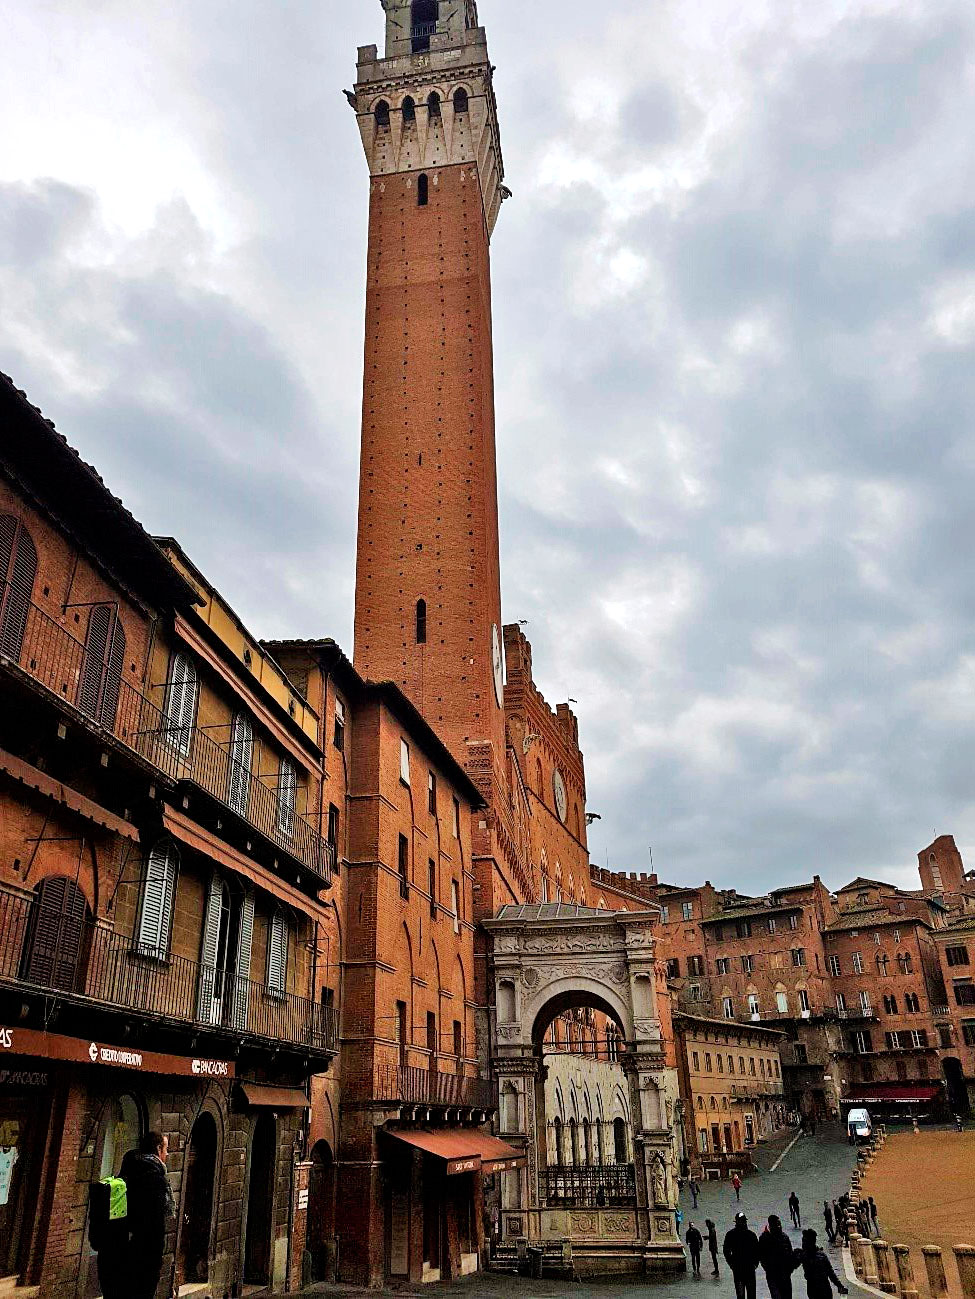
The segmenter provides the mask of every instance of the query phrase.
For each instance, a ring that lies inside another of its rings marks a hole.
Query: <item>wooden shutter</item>
[[[26,629],[37,565],[36,549],[30,535],[12,515],[2,515],[0,519],[0,654],[15,660],[19,659]]]
[[[219,1022],[219,1004],[216,992],[216,967],[222,905],[222,884],[218,876],[211,877],[208,893],[201,948],[201,962],[198,998],[197,1018],[204,1023],[215,1024]]]
[[[88,905],[83,893],[75,882],[64,877],[48,877],[36,888],[29,941],[23,964],[23,977],[26,981],[67,991],[79,989]]]
[[[297,776],[296,769],[292,761],[286,757],[281,760],[279,771],[277,805],[277,829],[280,834],[289,838],[293,836],[297,786]]]
[[[168,842],[158,843],[152,850],[147,863],[138,934],[138,951],[142,955],[163,959],[168,953],[170,929],[178,859],[173,845]]]
[[[253,937],[254,911],[254,893],[248,889],[244,894],[240,906],[240,922],[233,1004],[233,1027],[244,1032],[248,1027],[251,957]]]
[[[97,719],[111,631],[112,611],[107,605],[99,605],[92,608],[90,613],[82,668],[77,697],[77,707],[92,719]]]
[[[287,984],[287,972],[289,949],[289,927],[285,913],[279,908],[274,912],[269,933],[268,950],[267,984],[270,992],[281,997],[285,995]]]
[[[186,757],[190,752],[193,726],[195,722],[198,686],[196,669],[191,657],[177,650],[172,659],[165,710],[169,726],[169,737],[172,744]]]
[[[125,632],[116,612],[112,618],[112,626],[103,687],[98,719],[107,729],[114,729],[117,714],[124,663],[126,643]]]
[[[228,786],[228,802],[232,809],[240,815],[246,817],[248,811],[253,747],[253,735],[250,721],[246,715],[239,713],[233,717],[229,755]]]

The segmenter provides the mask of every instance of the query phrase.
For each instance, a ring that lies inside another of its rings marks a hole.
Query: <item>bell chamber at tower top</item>
[[[387,15],[386,32],[386,57],[394,57],[408,50],[413,53],[425,52],[448,40],[462,39],[464,32],[478,28],[477,4],[474,0],[382,0]]]

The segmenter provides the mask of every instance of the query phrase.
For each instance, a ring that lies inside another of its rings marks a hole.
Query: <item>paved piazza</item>
[[[741,1206],[736,1205],[734,1192],[729,1183],[708,1183],[702,1188],[698,1211],[691,1212],[691,1196],[685,1187],[680,1204],[684,1212],[683,1232],[691,1219],[702,1227],[706,1216],[717,1222],[720,1240],[732,1224],[737,1207],[748,1214],[750,1225],[759,1231],[770,1213],[778,1213],[787,1227],[789,1223],[788,1196],[793,1189],[800,1198],[803,1226],[814,1225],[825,1242],[822,1206],[824,1199],[835,1199],[848,1185],[855,1157],[840,1125],[824,1125],[814,1137],[801,1137],[787,1152],[775,1172],[770,1170],[794,1138],[790,1136],[755,1153],[763,1171],[747,1179],[741,1190]],[[436,1286],[410,1287],[431,1297],[446,1293],[457,1299],[510,1299],[516,1295],[576,1299],[589,1292],[628,1299],[673,1298],[697,1294],[734,1297],[734,1287],[722,1258],[720,1277],[695,1280],[688,1275],[656,1283],[641,1281],[601,1284],[552,1281],[530,1281],[515,1277],[485,1275]],[[364,1292],[345,1286],[315,1286],[305,1293],[339,1297],[360,1295]],[[838,1274],[842,1276],[842,1261],[838,1249],[830,1252]],[[794,1291],[797,1299],[805,1293],[800,1277]],[[758,1298],[769,1293],[760,1275]],[[851,1295],[867,1294],[851,1284]],[[791,1231],[795,1245],[799,1244],[799,1232]]]

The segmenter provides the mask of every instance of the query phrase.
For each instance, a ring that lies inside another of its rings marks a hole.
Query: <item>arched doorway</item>
[[[276,1125],[272,1114],[263,1111],[258,1118],[252,1130],[244,1252],[244,1279],[246,1283],[265,1285],[271,1281],[272,1216],[276,1143]]]
[[[312,1281],[334,1280],[334,1161],[331,1147],[327,1141],[321,1140],[312,1148],[309,1185],[308,1230],[308,1247],[311,1257]]]
[[[197,1119],[191,1131],[184,1164],[185,1187],[180,1227],[177,1264],[179,1284],[208,1280],[208,1271],[213,1214],[218,1142],[216,1122],[211,1114],[203,1113]]]
[[[970,1112],[970,1104],[961,1061],[957,1058],[948,1056],[942,1058],[942,1068],[947,1090],[947,1103],[952,1112],[967,1118]]]
[[[107,1098],[103,1103],[103,1109],[95,1140],[95,1180],[118,1175],[125,1154],[136,1148],[146,1128],[142,1106],[132,1094]],[[94,1299],[102,1293],[97,1270],[97,1254],[91,1250],[86,1236],[82,1245],[84,1288],[85,1299]]]

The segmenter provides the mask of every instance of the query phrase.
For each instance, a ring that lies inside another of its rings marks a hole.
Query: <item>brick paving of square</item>
[[[910,1131],[892,1133],[864,1179],[863,1194],[873,1196],[877,1204],[882,1238],[890,1244],[909,1245],[919,1293],[926,1296],[928,1289],[921,1247],[930,1244],[942,1247],[950,1295],[955,1299],[961,1295],[952,1247],[956,1244],[975,1244],[975,1131],[958,1132],[923,1128],[917,1135]]]

